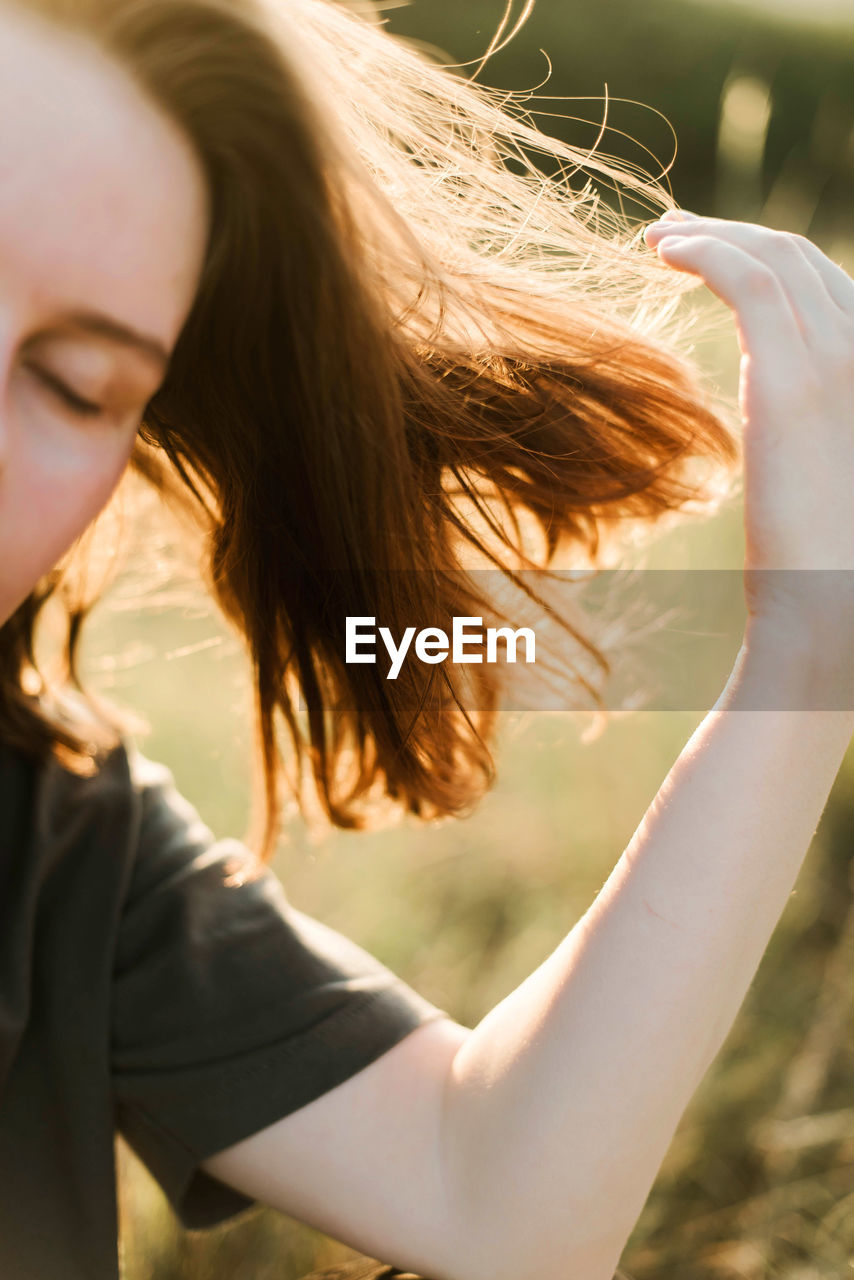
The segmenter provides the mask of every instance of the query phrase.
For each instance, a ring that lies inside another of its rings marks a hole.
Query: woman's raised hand
[[[775,623],[807,620],[818,637],[828,626],[847,627],[854,642],[854,281],[806,238],[752,224],[670,212],[644,230],[646,241],[669,267],[696,274],[734,312],[741,354],[739,404],[744,421],[745,588],[750,619],[770,616]],[[848,571],[818,574],[815,570]]]

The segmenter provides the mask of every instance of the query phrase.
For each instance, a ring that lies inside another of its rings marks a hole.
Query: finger
[[[660,221],[672,221],[677,222],[683,220],[696,220],[699,215],[683,209],[670,209],[665,211],[661,216]]]
[[[811,241],[805,237],[796,237],[802,250],[821,277],[834,303],[850,317],[854,319],[854,281],[842,267],[831,260]]]
[[[806,237],[793,233],[793,238],[821,277],[833,301],[850,316],[854,316],[854,281],[841,265],[834,262],[813,242]],[[699,215],[682,209],[665,211],[659,222],[699,221]],[[713,223],[726,221],[709,216],[704,219]]]
[[[687,236],[710,234],[719,235],[766,263],[778,276],[789,297],[790,304],[805,336],[821,336],[838,314],[839,309],[812,261],[803,251],[797,237],[753,224],[712,218],[699,218],[684,222],[667,221],[660,234]],[[647,241],[654,244],[657,237],[654,233]]]
[[[688,236],[669,233],[657,246],[659,255],[666,264],[698,274],[710,290],[734,311],[738,322],[740,346],[752,354],[782,361],[798,359],[804,352],[804,341],[789,299],[776,274],[769,266],[730,241],[707,234]]]
[[[809,238],[790,232],[789,237],[799,248],[818,274],[835,304],[849,315],[854,315],[854,281],[842,267],[832,261]],[[667,227],[661,229],[670,231],[675,223],[704,221],[714,225],[748,227],[755,224],[738,223],[709,216],[701,219],[697,215],[684,210],[668,210],[659,221],[667,223]],[[756,230],[771,230],[757,227]],[[651,224],[651,230],[658,224]]]

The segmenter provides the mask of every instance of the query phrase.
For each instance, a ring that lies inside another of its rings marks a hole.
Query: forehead
[[[206,213],[203,177],[189,141],[119,66],[85,37],[57,27],[0,0],[0,298],[10,294],[26,308],[70,309],[83,306],[118,313],[125,321],[150,328],[164,339],[175,340],[189,305],[203,250]]]

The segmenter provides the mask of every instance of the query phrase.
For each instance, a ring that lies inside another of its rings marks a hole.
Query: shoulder
[[[35,842],[40,845],[53,842],[62,834],[66,843],[74,836],[82,836],[91,825],[102,825],[109,815],[112,820],[126,822],[133,804],[134,786],[126,744],[122,741],[87,767],[72,768],[52,753],[39,757],[15,745],[0,740],[0,839],[8,845]]]
[[[215,843],[213,835],[189,801],[178,790],[171,770],[142,752],[128,733],[90,761],[68,763],[52,753],[40,756],[0,740],[0,848],[15,852],[38,879],[60,863],[102,861],[125,864],[127,889],[143,889],[150,879],[164,879],[181,863],[187,865]]]

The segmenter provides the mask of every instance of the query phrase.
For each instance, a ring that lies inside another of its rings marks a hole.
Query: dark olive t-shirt
[[[216,839],[176,788],[170,770],[147,759],[128,741],[112,752],[93,778],[76,777],[53,760],[41,766],[0,745],[0,1276],[5,1280],[114,1280],[118,1275],[114,1133],[120,1131],[162,1187],[186,1227],[211,1226],[250,1206],[251,1201],[198,1169],[200,1162],[306,1104],[358,1072],[424,1022],[445,1015],[354,942],[295,908],[269,868],[257,868],[248,850],[235,839]]]

